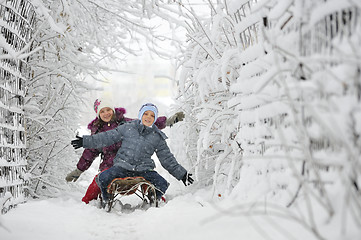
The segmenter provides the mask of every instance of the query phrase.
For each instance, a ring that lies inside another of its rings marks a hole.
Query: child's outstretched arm
[[[123,124],[112,130],[95,134],[93,135],[85,135],[82,137],[77,136],[77,139],[71,141],[71,143],[75,149],[82,147],[90,149],[95,149],[104,147],[109,146],[122,140],[123,132],[122,132],[124,128],[125,124]]]
[[[182,180],[182,179],[187,173],[187,171],[184,167],[179,164],[174,156],[170,151],[169,147],[167,145],[166,141],[162,139],[158,145],[156,152],[156,154],[162,166],[173,176],[178,180]]]

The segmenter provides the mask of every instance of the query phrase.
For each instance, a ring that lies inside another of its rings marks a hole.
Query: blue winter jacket
[[[140,123],[140,119],[120,125],[115,129],[88,136],[90,135],[83,136],[83,147],[85,148],[96,149],[111,145],[120,141],[122,141],[122,145],[119,149],[114,159],[114,164],[130,171],[142,171],[153,170],[155,167],[155,163],[151,158],[154,153],[155,152],[162,166],[174,177],[180,181],[187,171],[179,164],[170,150],[165,140],[168,137],[154,125],[151,127],[147,127]]]

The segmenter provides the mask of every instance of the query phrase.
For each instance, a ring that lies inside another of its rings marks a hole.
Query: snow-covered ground
[[[144,239],[177,240],[186,239],[190,240],[194,239],[245,239],[249,240],[256,239],[315,239],[305,232],[300,233],[300,227],[294,226],[294,231],[290,231],[291,224],[280,232],[273,230],[273,225],[267,222],[269,220],[254,217],[234,216],[227,214],[220,209],[229,207],[231,203],[227,201],[222,202],[215,205],[207,201],[208,194],[202,190],[194,194],[183,194],[175,197],[159,208],[151,208],[147,210],[122,211],[115,211],[108,213],[92,204],[86,205],[80,201],[81,193],[66,194],[62,197],[44,200],[32,200],[25,204],[19,206],[2,217],[1,221],[7,229],[0,228],[0,235],[2,240],[46,240],[50,239],[55,240],[73,239],[84,240],[107,239]],[[287,232],[286,236],[282,231]]]
[[[122,239],[133,240],[138,239],[157,240],[202,240],[237,239],[254,240],[259,239],[290,240],[312,240],[316,238],[298,224],[289,220],[269,216],[262,214],[255,216],[248,216],[236,213],[239,202],[229,199],[211,199],[210,190],[202,190],[192,191],[192,186],[186,188],[180,182],[173,182],[167,195],[169,201],[158,208],[140,209],[134,209],[140,200],[133,195],[122,200],[133,205],[131,210],[114,210],[109,213],[97,207],[95,202],[88,205],[81,202],[82,192],[65,193],[61,197],[41,200],[31,200],[27,203],[20,205],[6,214],[1,216],[0,221],[6,228],[0,227],[0,240],[61,240],[68,239],[87,240]],[[360,232],[353,235],[341,236],[330,229],[327,234],[326,239],[345,239],[354,240],[359,239]]]

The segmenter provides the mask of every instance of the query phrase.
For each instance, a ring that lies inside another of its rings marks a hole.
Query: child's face
[[[113,114],[113,110],[112,109],[108,107],[105,107],[101,109],[99,113],[100,118],[105,122],[109,122],[112,118]]]
[[[153,125],[155,118],[155,114],[151,111],[149,110],[145,112],[144,113],[142,117],[142,124],[149,127]]]

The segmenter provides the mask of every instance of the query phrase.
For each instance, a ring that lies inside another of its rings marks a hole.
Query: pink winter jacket
[[[102,171],[113,166],[113,160],[118,150],[121,146],[121,141],[110,146],[104,147],[100,149],[85,149],[79,161],[78,160],[77,168],[82,171],[87,170],[91,165],[97,156],[98,157],[101,153],[101,162],[99,167],[99,171]],[[116,118],[114,122],[113,120],[99,128],[95,123],[98,118],[96,118],[88,124],[88,127],[91,131],[91,135],[101,132],[104,132],[116,128],[120,124],[125,122],[135,120],[133,119],[124,117],[126,110],[123,108],[115,108]],[[166,126],[166,116],[162,116],[157,118],[155,125],[160,129],[164,129]]]

